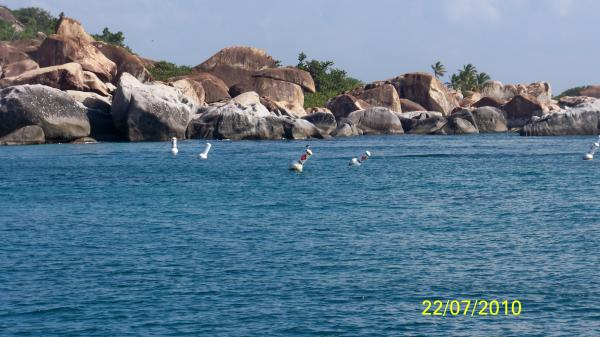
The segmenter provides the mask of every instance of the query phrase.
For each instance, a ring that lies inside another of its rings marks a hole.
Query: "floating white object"
[[[171,151],[173,155],[177,155],[178,153],[177,142],[177,138],[175,137],[173,137],[171,141],[172,146]]]
[[[364,162],[370,158],[371,154],[369,151],[365,151],[361,156],[360,159],[355,158],[357,157],[352,158],[349,164],[349,166],[359,166]]]
[[[305,151],[301,156],[299,160],[295,161],[290,165],[289,169],[294,171],[301,172],[303,171],[303,166],[304,164],[308,159],[313,154],[311,148],[310,150],[310,145],[307,145]]]
[[[212,146],[212,144],[210,143],[206,143],[206,145],[202,153],[199,154],[199,158],[202,159],[206,160],[208,156],[208,154]]]
[[[600,147],[600,135],[597,142],[593,143],[587,153],[583,156],[583,160],[593,160],[594,156],[594,155],[598,150]]]

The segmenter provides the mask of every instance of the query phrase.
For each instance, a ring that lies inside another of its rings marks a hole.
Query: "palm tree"
[[[491,80],[491,78],[487,73],[483,72],[482,72],[477,75],[477,89],[480,90],[487,81]]]
[[[434,73],[434,76],[439,79],[439,78],[444,76],[446,72],[446,70],[443,64],[439,61],[438,60],[435,64],[431,65],[431,67]]]

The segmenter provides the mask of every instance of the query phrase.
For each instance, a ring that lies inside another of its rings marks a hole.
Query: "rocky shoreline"
[[[523,136],[591,135],[600,133],[600,100],[588,97],[566,97],[553,101],[550,86],[547,82],[514,85],[491,81],[486,82],[480,92],[470,92],[465,96],[448,88],[433,75],[426,73],[409,73],[382,81],[377,81],[343,93],[329,100],[325,107],[304,109],[304,92],[315,92],[315,84],[309,72],[291,67],[277,67],[275,60],[264,51],[249,47],[230,47],[222,50],[192,69],[192,74],[174,77],[164,82],[154,81],[146,67],[153,62],[133,54],[122,47],[95,41],[76,20],[62,16],[54,34],[24,41],[0,42],[0,88],[0,145],[35,144],[89,140],[108,141],[163,141],[176,137],[180,139],[296,139],[342,137],[379,134],[432,134],[447,135],[518,131]]]

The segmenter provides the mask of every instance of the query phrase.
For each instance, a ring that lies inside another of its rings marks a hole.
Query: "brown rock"
[[[349,94],[343,94],[335,97],[331,99],[326,103],[326,107],[332,112],[337,120],[348,116],[352,112],[358,110],[362,110],[372,107],[368,103]]]
[[[230,95],[234,97],[242,93],[253,91],[259,94],[259,95],[268,97],[282,105],[297,117],[301,117],[307,114],[303,107],[304,101],[304,95],[302,89],[299,85],[269,78],[259,77],[250,77],[245,80],[235,85],[230,88]]]
[[[35,61],[34,59],[37,53],[37,50],[42,41],[35,39],[34,40],[30,40],[4,41],[0,41],[0,66],[3,66],[13,63],[25,60]]]
[[[25,59],[20,61],[19,61],[5,65],[2,70],[3,77],[14,77],[19,75],[27,71],[32,70],[38,69],[39,65],[34,61],[30,59]]]
[[[324,112],[331,113],[331,112],[328,108],[322,107],[313,107],[305,109],[308,115],[309,114],[310,114],[318,112]]]
[[[296,84],[302,87],[303,89],[313,93],[316,92],[315,84],[313,79],[311,75],[306,71],[297,68],[289,67],[284,68],[273,68],[261,70],[254,74],[255,77],[262,77],[274,79],[288,82]]]
[[[263,50],[251,47],[237,46],[232,47],[224,48],[199,65],[193,68],[193,72],[205,72],[210,73],[220,78],[230,87],[252,76],[258,71],[275,67],[275,60]]]
[[[174,81],[187,78],[195,81],[200,83],[204,89],[205,95],[205,102],[209,104],[230,99],[229,90],[228,86],[219,78],[215,76],[208,73],[195,73],[190,75],[174,77],[169,79],[169,81]]]
[[[81,41],[81,43],[90,44],[94,42],[94,40],[84,29],[80,22],[74,19],[64,16],[59,20],[59,21],[54,32],[58,35],[65,37],[73,38],[77,40]]]
[[[358,88],[348,92],[352,95],[363,100],[373,106],[385,107],[395,112],[402,112],[402,108],[400,100],[394,86],[390,84],[382,84],[380,85],[367,86],[364,88]]]
[[[83,91],[88,88],[84,81],[84,76],[81,65],[74,63],[68,63],[63,65],[41,68],[28,71],[17,76],[0,80],[0,87],[4,88],[10,86],[25,84],[40,84],[63,90],[76,90]]]
[[[592,85],[594,86],[589,86],[585,89],[580,92],[581,97],[582,96],[585,96],[597,98],[600,98],[600,85]]]
[[[454,96],[450,95],[448,90],[443,83],[430,74],[426,73],[408,73],[387,81],[394,86],[400,98],[406,98],[423,106],[428,110],[441,112],[445,115],[451,112],[454,108],[458,106],[458,102]]]
[[[38,50],[37,54],[39,63],[41,67],[45,67],[63,64],[73,62],[81,64],[83,69],[97,74],[99,78],[106,82],[110,82],[115,77],[117,68],[115,63],[110,60],[93,45],[83,40],[54,34],[46,38]]]
[[[420,111],[427,111],[423,106],[408,99],[404,98],[400,98],[401,108],[403,112]]]
[[[532,116],[542,116],[543,112],[543,106],[533,97],[525,94],[523,95],[515,95],[508,103],[503,106],[503,109],[506,113],[508,128],[521,127],[531,120]]]
[[[121,75],[126,72],[132,75],[143,83],[152,81],[153,79],[146,67],[145,63],[137,56],[132,54],[124,48],[119,46],[114,45],[103,42],[94,42],[94,46],[100,50],[106,57],[116,64],[117,68],[117,73],[113,83],[117,83]]]
[[[476,92],[472,92],[470,93],[460,101],[460,107],[471,107],[471,106],[482,98],[481,94]]]
[[[87,71],[83,71],[83,80],[86,87],[91,91],[99,94],[105,96],[110,96],[109,90],[105,84],[97,77],[95,73]]]
[[[472,105],[474,107],[480,107],[489,106],[497,108],[501,107],[503,103],[500,101],[494,98],[490,97],[483,97]]]
[[[205,92],[203,87],[200,83],[188,78],[184,79],[180,79],[169,84],[179,89],[183,95],[189,97],[193,102],[199,106],[205,105]]]

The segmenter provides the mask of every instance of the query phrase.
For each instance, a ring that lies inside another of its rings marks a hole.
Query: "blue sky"
[[[430,64],[440,60],[451,73],[466,63],[472,63],[480,70],[505,83],[517,83],[545,80],[551,82],[554,94],[575,85],[600,84],[600,45],[597,41],[597,18],[600,11],[600,1],[590,0],[377,0],[364,1],[304,0],[300,1],[270,0],[243,1],[199,0],[80,1],[72,0],[10,0],[3,3],[10,8],[36,6],[45,8],[55,15],[62,12],[81,21],[88,32],[100,32],[104,26],[125,32],[126,43],[142,56],[188,65],[197,65],[221,48],[232,45],[247,45],[262,48],[285,65],[296,63],[298,52],[303,51],[311,58],[335,61],[337,67],[344,69],[351,75],[364,81],[386,79],[409,71],[429,71]]]

